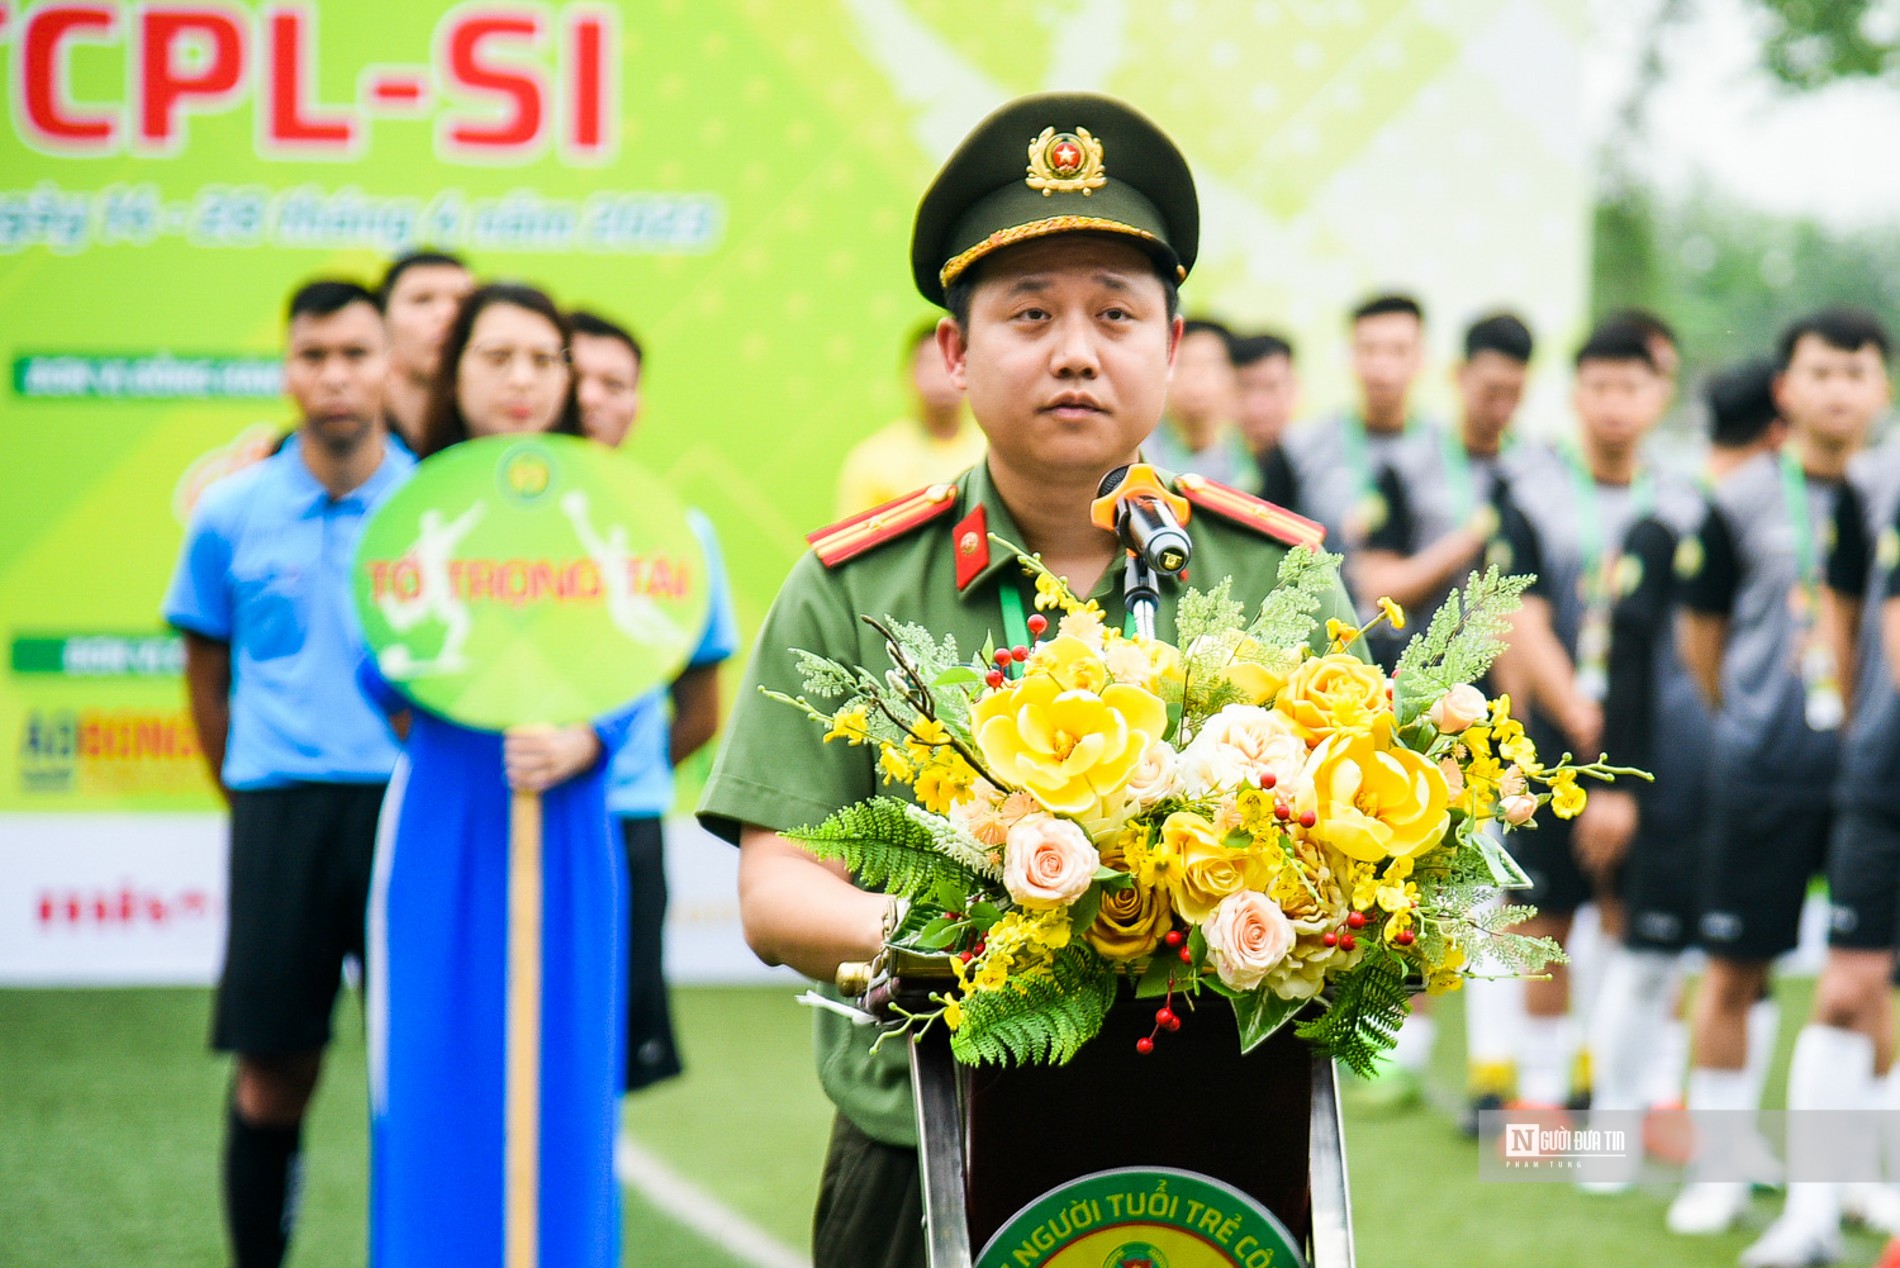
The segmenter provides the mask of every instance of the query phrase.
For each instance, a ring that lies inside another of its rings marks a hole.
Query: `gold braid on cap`
[[[1020,242],[1064,232],[1081,231],[1101,231],[1131,236],[1153,242],[1162,242],[1157,235],[1119,221],[1093,216],[1065,215],[1030,222],[994,232],[982,241],[949,260],[940,271],[940,284],[947,288],[976,261],[995,251]],[[1186,270],[1177,265],[1177,281],[1186,279]]]

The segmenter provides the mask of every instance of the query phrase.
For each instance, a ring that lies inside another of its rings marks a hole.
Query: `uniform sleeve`
[[[384,715],[393,715],[413,707],[409,701],[384,677],[378,668],[374,656],[365,648],[360,651],[356,672],[357,684],[366,698]]]
[[[1731,611],[1740,582],[1740,568],[1733,533],[1726,518],[1718,507],[1711,504],[1701,526],[1678,561],[1678,575],[1683,603],[1689,610],[1706,615],[1726,617]]]
[[[1414,553],[1417,548],[1417,526],[1411,498],[1404,483],[1395,470],[1387,467],[1380,470],[1375,482],[1376,491],[1383,500],[1386,513],[1380,521],[1368,534],[1362,549],[1388,552],[1404,556]]]
[[[591,726],[602,747],[602,752],[597,765],[610,765],[618,752],[625,745],[632,730],[632,723],[651,697],[643,696],[611,713],[596,719]]]
[[[1673,563],[1677,544],[1675,534],[1655,518],[1645,518],[1632,527],[1624,544],[1623,557],[1636,579],[1632,588],[1618,599],[1611,615],[1611,638],[1604,709],[1603,750],[1615,763],[1646,769],[1653,767],[1652,742],[1657,699],[1656,668],[1658,640],[1671,637],[1669,620],[1673,590]]]
[[[691,518],[706,561],[711,600],[707,620],[700,643],[689,660],[689,667],[699,668],[720,663],[730,658],[737,651],[738,633],[731,592],[717,535],[704,516],[694,511]]]
[[[705,828],[735,844],[742,824],[751,824],[775,830],[819,823],[839,808],[866,799],[877,792],[870,748],[849,746],[844,740],[823,743],[824,727],[797,708],[767,697],[766,690],[794,697],[807,696],[797,665],[796,650],[810,651],[848,665],[859,662],[856,618],[839,574],[828,571],[815,555],[806,553],[795,566],[765,620],[697,811]],[[822,711],[835,704],[819,697],[810,702]]]
[[[1831,590],[1855,598],[1864,597],[1872,561],[1873,544],[1868,538],[1863,501],[1854,484],[1850,481],[1844,483],[1836,500],[1835,516],[1826,566],[1826,584]]]
[[[230,583],[231,541],[213,507],[201,506],[190,522],[176,567],[163,602],[163,617],[172,627],[226,643],[231,641],[234,625],[234,604]]]

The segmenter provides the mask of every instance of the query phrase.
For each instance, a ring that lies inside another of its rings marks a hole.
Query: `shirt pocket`
[[[240,652],[259,662],[294,655],[302,649],[305,641],[308,615],[307,572],[293,568],[264,569],[253,573],[234,573],[235,625],[233,641]]]

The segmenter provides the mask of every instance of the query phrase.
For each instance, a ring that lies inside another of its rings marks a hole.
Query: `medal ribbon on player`
[[[1582,596],[1585,606],[1578,633],[1576,671],[1579,691],[1600,704],[1607,694],[1612,612],[1617,596],[1617,576],[1621,550],[1606,543],[1596,482],[1579,454],[1567,448],[1564,455],[1571,474],[1577,509],[1582,563]],[[1638,472],[1632,487],[1634,506],[1630,522],[1642,519],[1654,507],[1654,476],[1646,470]]]
[[[1809,730],[1827,733],[1838,729],[1844,720],[1845,706],[1836,656],[1821,630],[1819,618],[1821,567],[1815,544],[1812,513],[1805,474],[1795,456],[1784,449],[1780,457],[1782,500],[1794,541],[1798,580],[1789,597],[1789,605],[1800,624],[1799,670],[1804,692],[1804,713]]]

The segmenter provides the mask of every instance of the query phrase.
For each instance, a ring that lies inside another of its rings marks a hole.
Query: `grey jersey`
[[[1803,679],[1803,658],[1814,645],[1811,578],[1803,578],[1800,558],[1804,540],[1819,567],[1831,536],[1841,482],[1799,478],[1797,493],[1787,489],[1780,457],[1765,453],[1738,467],[1715,491],[1701,530],[1681,559],[1684,601],[1691,610],[1729,620],[1721,673],[1722,705],[1714,727],[1715,796],[1735,780],[1769,778],[1790,797],[1805,802],[1824,800],[1837,773],[1839,732],[1808,726],[1808,691]]]
[[[1378,432],[1363,428],[1355,416],[1339,412],[1307,423],[1289,432],[1283,445],[1297,482],[1299,506],[1292,508],[1326,528],[1328,548],[1350,555],[1363,547],[1367,535],[1381,525],[1388,511],[1378,490],[1381,472],[1389,469],[1409,485],[1427,485],[1440,445],[1438,423],[1414,418],[1402,432]],[[1349,440],[1348,426],[1357,426],[1365,438],[1362,458]],[[1421,506],[1421,514],[1434,513]]]
[[[1887,599],[1900,594],[1900,432],[1879,449],[1858,459],[1850,469],[1849,487],[1839,503],[1840,515],[1829,560],[1829,586],[1861,601],[1861,619],[1855,650],[1855,703],[1842,750],[1838,800],[1842,806],[1891,812],[1900,801],[1900,689],[1896,688],[1883,634],[1883,609]]]
[[[1669,525],[1693,524],[1701,504],[1692,482],[1676,472],[1649,465],[1632,485],[1602,484],[1579,472],[1576,461],[1546,446],[1524,446],[1513,450],[1504,460],[1520,507],[1538,531],[1541,559],[1538,591],[1550,604],[1554,629],[1566,652],[1575,659],[1596,573],[1611,552],[1619,554],[1631,527],[1641,518],[1653,515]],[[1611,578],[1615,592],[1628,593],[1641,579],[1631,575],[1632,564],[1623,564],[1621,576]]]

